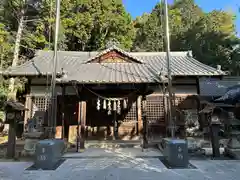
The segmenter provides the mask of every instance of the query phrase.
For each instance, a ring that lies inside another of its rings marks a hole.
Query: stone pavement
[[[106,149],[100,148],[89,148],[85,151],[82,153],[68,153],[63,156],[66,158],[83,158],[87,157],[91,158],[110,157],[118,157],[122,155],[133,157],[159,157],[163,156],[161,152],[157,149],[151,148],[144,150],[144,152],[142,152],[142,148],[140,146],[136,146],[133,148],[104,148]]]
[[[127,149],[110,149],[106,150],[102,149],[90,149],[83,153],[79,153],[78,156],[73,154],[67,154],[67,159],[56,171],[30,171],[24,170],[33,163],[25,162],[0,162],[0,180],[77,180],[75,179],[84,180],[128,180],[132,179],[147,180],[166,180],[210,180],[208,179],[217,180],[237,180],[240,176],[240,161],[229,160],[224,161],[218,160],[193,160],[190,162],[198,168],[196,169],[177,169],[171,170],[166,168],[159,159],[157,151],[152,150],[148,150],[147,154],[145,157],[146,152],[142,153],[138,150],[129,148]]]

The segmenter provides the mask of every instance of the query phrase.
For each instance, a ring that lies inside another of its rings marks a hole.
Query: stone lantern
[[[23,111],[25,111],[27,110],[22,103],[16,101],[10,100],[5,103],[5,107],[6,119],[5,123],[8,124],[9,124],[8,138],[7,155],[8,158],[13,158],[15,157],[16,147],[16,125],[23,120]]]
[[[35,151],[36,144],[37,144],[39,140],[43,138],[44,134],[43,128],[42,127],[43,119],[42,119],[44,115],[42,114],[45,112],[39,112],[37,111],[31,119],[29,119],[27,124],[26,125],[26,131],[24,132],[25,144],[24,149],[24,153],[27,155],[34,155]]]
[[[213,157],[216,158],[220,157],[220,147],[219,138],[220,140],[219,134],[222,123],[222,119],[220,117],[219,111],[217,111],[217,109],[215,105],[210,103],[206,103],[208,104],[204,107],[204,109],[199,112],[205,114],[207,127],[207,134],[209,134],[211,138],[212,150],[213,153],[212,154]]]
[[[240,159],[240,140],[239,142],[240,134],[240,120],[239,120],[235,118],[233,113],[231,112],[229,112],[229,124],[230,134],[230,138],[228,142],[227,147],[225,149],[226,154],[227,154],[234,157],[238,159]]]
[[[219,135],[221,123],[219,117],[215,115],[212,115],[210,121],[210,133],[212,146],[213,156],[214,158],[218,157],[216,158],[220,157],[220,150]]]

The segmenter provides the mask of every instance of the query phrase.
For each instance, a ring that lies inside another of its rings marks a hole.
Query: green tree
[[[0,71],[1,71],[11,63],[9,60],[10,57],[12,57],[11,50],[11,37],[7,30],[6,29],[5,25],[2,23],[0,23]],[[0,111],[2,111],[3,105],[7,97],[7,82],[0,74]],[[2,118],[1,115],[0,118]]]
[[[163,51],[164,49],[163,50],[164,44],[163,46],[164,38],[164,26],[163,5],[162,3],[158,3],[155,7],[151,13],[152,14],[141,16],[143,17],[138,17],[135,22],[135,26],[137,29],[136,38],[134,42],[133,50],[136,51]]]
[[[186,37],[188,45],[193,51],[194,56],[198,59],[207,64],[214,66],[218,64],[222,65],[224,69],[229,70],[228,64],[231,60],[231,54],[235,45],[236,41],[234,41],[235,37],[235,29],[233,15],[227,12],[221,11],[213,11],[207,14],[206,14],[197,22],[193,28],[186,33]]]
[[[141,47],[141,42],[145,41],[145,37],[146,37],[144,29],[145,29],[144,27],[147,23],[148,20],[150,16],[150,14],[145,13],[141,16],[138,16],[134,22],[134,26],[136,31],[136,38],[133,45],[133,50],[138,51],[143,51],[146,49],[143,47]]]
[[[61,0],[61,16],[59,42],[59,47],[61,50],[88,51],[102,49],[109,40],[116,39],[122,48],[131,49],[135,34],[134,25],[130,15],[126,11],[121,0],[89,0],[91,1],[83,0]],[[55,24],[55,0],[10,0],[5,2],[4,19],[14,35],[17,29],[17,18],[24,8],[24,14],[26,18],[23,36],[21,43],[22,47],[21,51],[23,55],[27,56],[31,49],[51,49],[53,48]],[[16,12],[14,13],[7,13],[9,12]],[[33,21],[30,19],[36,19]]]
[[[170,23],[171,44],[171,50],[176,51],[182,51],[189,50],[189,45],[187,42],[188,37],[186,36],[188,31],[189,31],[194,28],[196,23],[201,19],[204,14],[201,8],[196,5],[194,1],[195,0],[176,0],[174,4],[169,7],[169,12],[170,16],[169,19]]]
[[[238,38],[237,38],[230,44],[235,44],[232,46],[232,50],[230,60],[228,67],[229,70],[232,75],[235,75],[240,76],[240,39]]]
[[[12,54],[11,53],[13,42],[12,36],[10,34],[7,30],[5,25],[2,23],[0,23],[0,69],[3,69],[8,66],[11,62],[12,61],[8,59],[10,58]]]
[[[218,64],[222,65],[223,69],[229,71],[233,74],[236,73],[236,67],[234,71],[234,67],[238,64],[237,58],[239,54],[235,47],[239,45],[239,41],[237,41],[234,22],[234,16],[232,13],[224,11],[219,11],[215,10],[206,14],[197,6],[193,0],[176,0],[173,4],[169,5],[169,19],[171,47],[171,51],[181,51],[192,50],[194,57],[200,61],[209,65],[215,66]],[[163,7],[162,3],[158,3],[151,13],[144,22],[140,19],[145,19],[145,15],[137,19],[137,35],[135,40],[133,50],[138,51],[138,50],[145,51],[164,51],[164,36]]]
[[[193,0],[182,0],[176,1],[173,5],[169,5],[169,25],[172,44],[171,42],[171,50],[185,50],[189,48],[186,43],[185,33],[194,26],[195,23],[200,19],[203,14],[202,10],[197,6],[195,5]],[[137,35],[135,40],[133,49],[135,50],[138,49],[148,51],[164,51],[164,34],[165,30],[164,25],[165,25],[164,10],[164,3],[158,3],[148,17],[148,20],[143,23],[137,30]]]
[[[87,51],[100,49],[104,47],[107,42],[112,39],[116,39],[120,44],[124,48],[130,49],[132,45],[132,42],[135,36],[135,31],[133,23],[129,13],[127,13],[121,1],[119,0],[94,0],[87,1],[86,0],[74,1],[70,3],[64,0],[63,5],[66,9],[64,14],[62,16],[62,24],[64,28],[67,41],[67,45],[69,50],[87,50]]]

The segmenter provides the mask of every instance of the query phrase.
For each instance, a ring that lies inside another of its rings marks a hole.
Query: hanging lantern
[[[112,111],[111,106],[111,102],[112,101],[108,100],[108,115],[111,115],[111,109]]]
[[[123,108],[126,109],[127,109],[127,103],[125,98],[123,101]]]
[[[99,112],[100,108],[100,99],[98,97],[97,104],[97,109]]]
[[[106,105],[107,107],[106,103],[107,104],[105,99],[104,98],[103,105],[103,109],[107,109]]]
[[[119,99],[117,102],[117,113],[120,114],[121,114],[121,103]]]
[[[116,111],[117,109],[117,105],[115,100],[114,99],[113,106],[113,111]]]

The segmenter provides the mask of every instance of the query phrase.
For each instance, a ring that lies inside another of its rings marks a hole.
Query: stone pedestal
[[[232,136],[229,141],[227,145],[228,148],[233,149],[239,149],[240,151],[240,142],[237,137],[239,134],[240,136],[240,132],[233,132],[232,134],[231,132]]]
[[[220,124],[216,124],[218,123],[214,124],[211,124],[210,131],[211,138],[213,157],[216,158],[220,157],[220,147],[219,138]]]
[[[234,117],[233,116],[231,112],[230,115],[230,130],[231,128],[230,136],[231,136],[229,140],[226,149],[225,147],[225,152],[226,154],[231,156],[237,159],[240,159],[240,142],[238,138],[240,135],[240,120],[239,120]]]
[[[24,133],[25,141],[24,147],[24,151],[23,154],[25,155],[29,155],[31,156],[35,154],[35,148],[37,143],[40,139],[43,134],[43,132],[30,132],[28,133]]]

